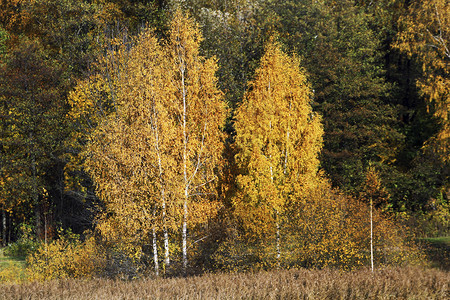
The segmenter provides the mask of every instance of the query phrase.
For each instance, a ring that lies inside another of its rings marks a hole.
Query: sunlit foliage
[[[417,86],[423,96],[427,99],[429,107],[434,114],[441,119],[442,127],[437,136],[429,141],[430,146],[435,152],[439,153],[444,161],[448,161],[450,157],[450,129],[449,125],[450,111],[450,81],[449,77],[450,71],[450,12],[448,0],[426,0],[412,3],[408,6],[407,14],[401,17],[400,21],[401,29],[398,33],[396,47],[410,56],[417,59],[422,66],[422,76],[417,82]]]
[[[105,265],[106,261],[100,249],[95,241],[94,237],[90,237],[83,242],[75,235],[68,233],[64,235],[48,244],[42,244],[38,250],[27,258],[27,278],[33,280],[43,280],[73,278],[87,278],[92,277],[102,270]]]
[[[175,232],[179,228],[182,232],[182,242],[183,266],[187,269],[187,228],[205,222],[216,210],[217,203],[213,203],[217,179],[215,174],[221,155],[223,134],[221,130],[225,116],[225,108],[221,100],[221,93],[216,87],[215,72],[217,68],[214,58],[207,60],[197,54],[201,37],[197,24],[177,11],[171,24],[171,30],[168,41],[162,45],[151,32],[142,33],[132,50],[119,54],[122,60],[127,59],[123,74],[111,81],[117,90],[110,99],[115,108],[106,118],[100,118],[98,126],[91,137],[86,153],[86,165],[96,184],[98,193],[106,205],[106,215],[99,227],[107,239],[115,239],[115,244],[137,259],[142,255],[142,247],[152,239],[155,267],[158,263],[156,237],[156,232],[164,232],[166,266],[169,261],[168,238],[167,231]],[[92,99],[86,98],[78,102],[81,107],[92,107]]]
[[[290,217],[286,213],[291,205],[299,200],[304,191],[309,189],[316,179],[319,161],[317,156],[322,144],[322,128],[320,116],[314,114],[310,105],[311,91],[296,57],[290,57],[282,51],[279,44],[273,41],[267,46],[254,80],[249,85],[249,89],[236,115],[236,146],[239,152],[236,156],[237,164],[241,171],[237,178],[239,191],[233,202],[235,215],[240,219],[250,238],[266,240],[274,237],[277,261],[281,258],[281,227]]]

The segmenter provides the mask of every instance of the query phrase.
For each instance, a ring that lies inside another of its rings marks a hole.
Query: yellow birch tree
[[[170,96],[173,92],[165,81],[168,69],[166,58],[156,37],[149,31],[145,31],[137,40],[137,45],[130,51],[126,72],[118,84],[120,97],[118,110],[103,121],[91,138],[86,164],[95,181],[99,193],[116,222],[107,221],[99,226],[106,236],[117,235],[130,238],[139,244],[151,234],[155,273],[159,273],[157,238],[157,231],[162,230],[164,234],[164,257],[165,267],[170,264],[169,251],[168,230],[175,227],[175,222],[167,216],[170,193],[170,184],[174,178],[173,165],[174,160],[170,149],[174,146],[176,138],[172,120],[169,116]],[[111,229],[111,224],[119,224]],[[172,217],[177,213],[171,213]]]
[[[237,179],[239,191],[233,201],[235,213],[250,236],[258,239],[275,241],[276,261],[279,266],[282,254],[281,235],[283,222],[287,222],[287,214],[290,203],[299,201],[300,197],[315,181],[319,165],[318,154],[322,146],[323,131],[320,117],[313,112],[310,104],[312,93],[297,57],[290,57],[281,50],[280,45],[272,40],[267,46],[254,80],[250,83],[242,105],[238,108],[236,116],[236,145],[238,152],[236,159],[241,172]]]
[[[199,55],[199,48],[202,37],[199,27],[192,19],[182,14],[181,10],[177,10],[171,23],[168,43],[166,45],[171,67],[170,78],[171,89],[176,90],[172,95],[171,105],[176,133],[181,144],[177,144],[174,156],[180,178],[179,197],[183,212],[182,217],[182,254],[183,270],[187,271],[188,261],[187,246],[188,240],[188,225],[193,226],[202,223],[216,211],[217,203],[212,201],[216,196],[217,177],[215,172],[221,160],[224,134],[222,130],[225,122],[226,112],[222,94],[217,87],[217,79],[215,75],[218,67],[215,58],[207,59]]]
[[[172,21],[169,37],[165,43],[161,43],[149,32],[142,33],[129,53],[123,53],[127,58],[124,72],[112,80],[93,80],[101,86],[93,90],[113,90],[110,102],[118,108],[102,120],[91,136],[86,152],[86,167],[94,180],[99,194],[106,207],[106,214],[98,226],[104,235],[112,241],[120,241],[122,250],[140,256],[146,242],[152,244],[155,273],[159,273],[157,237],[157,232],[164,232],[164,267],[169,266],[169,233],[181,229],[182,237],[182,264],[185,272],[188,265],[188,228],[205,223],[217,210],[217,173],[222,155],[224,133],[222,129],[227,114],[221,93],[218,89],[215,74],[217,68],[216,59],[206,59],[199,55],[199,44],[202,39],[198,25],[177,10]],[[114,87],[104,87],[109,81]]]
[[[429,105],[433,110],[442,123],[442,128],[435,138],[428,141],[428,145],[447,162],[450,160],[450,66],[450,9],[448,0],[424,0],[412,2],[408,8],[407,14],[399,20],[401,28],[397,36],[397,43],[393,46],[408,54],[411,57],[415,57],[422,65],[423,76],[417,80],[417,86],[422,94],[427,100]]]

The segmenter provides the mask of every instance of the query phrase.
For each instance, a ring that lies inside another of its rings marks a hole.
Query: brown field
[[[434,269],[408,268],[387,268],[378,270],[372,274],[369,270],[360,270],[352,272],[343,272],[332,270],[295,270],[262,272],[254,274],[249,273],[227,274],[207,274],[200,276],[183,278],[153,279],[142,279],[129,281],[100,279],[82,280],[65,280],[16,284],[0,284],[0,299],[137,299],[450,299],[449,284],[450,279],[449,272]]]

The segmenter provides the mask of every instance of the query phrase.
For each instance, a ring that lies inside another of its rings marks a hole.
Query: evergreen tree
[[[371,15],[355,5],[353,1],[286,1],[270,4],[280,21],[278,25],[281,37],[290,48],[294,49],[304,57],[304,64],[311,78],[311,83],[314,90],[314,105],[323,116],[324,122],[324,147],[321,158],[321,165],[329,175],[334,185],[356,194],[363,184],[365,168],[370,160],[386,166],[392,166],[404,137],[398,130],[397,107],[387,101],[391,88],[383,77],[382,54],[378,37],[370,27]]]

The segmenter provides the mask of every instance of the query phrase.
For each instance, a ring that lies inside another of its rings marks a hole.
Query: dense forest
[[[416,237],[448,235],[450,215],[450,4],[448,0],[383,0],[375,1],[353,0],[222,0],[0,0],[0,240],[3,247],[15,245],[29,256],[28,263],[36,276],[51,277],[128,274],[186,274],[214,270],[246,270],[297,267],[350,269],[365,266],[415,263],[423,259],[414,241]]]

